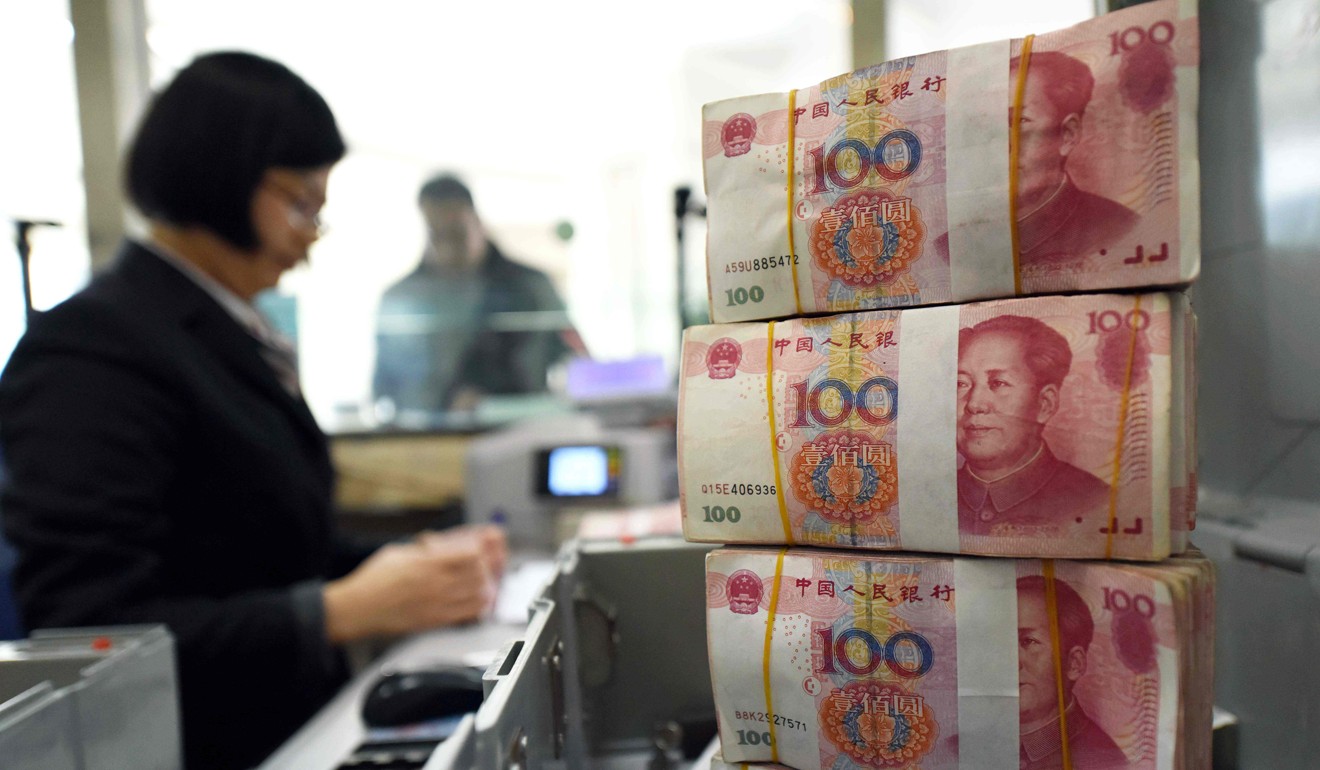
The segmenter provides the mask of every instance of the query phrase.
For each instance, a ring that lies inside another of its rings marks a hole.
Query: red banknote
[[[708,271],[712,320],[723,322],[955,302],[1008,296],[1187,284],[1199,272],[1199,173],[1196,131],[1199,43],[1195,0],[1158,0],[1034,37],[1028,50],[1023,40],[1001,41],[900,59],[852,72],[794,92],[748,96],[707,104],[703,112],[704,177],[708,203]]]
[[[1155,565],[1102,562],[956,558],[796,549],[729,549],[714,551],[707,559],[708,645],[724,763],[773,762],[800,770],[849,768],[1035,770],[1062,768],[1064,751],[1077,770],[1161,770],[1208,768],[1212,690],[1213,572],[1209,561],[1194,553]]]
[[[1160,559],[1183,550],[1195,507],[1192,341],[1194,318],[1182,294],[1039,296],[952,306],[689,328],[685,333],[679,408],[679,470],[684,532],[688,540],[723,543],[768,543],[1030,557]]]

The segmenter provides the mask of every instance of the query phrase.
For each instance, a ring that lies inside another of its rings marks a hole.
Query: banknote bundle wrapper
[[[685,331],[679,405],[679,466],[684,535],[691,541],[731,544],[786,544],[1021,557],[1157,560],[1184,550],[1195,514],[1194,317],[1182,293],[1044,296],[940,307],[873,311],[774,322],[697,326]]]
[[[749,96],[707,104],[703,111],[704,176],[708,203],[708,279],[712,320],[725,322],[1062,292],[1174,286],[1192,282],[1199,270],[1199,174],[1196,126],[1199,43],[1195,0],[1158,0],[1034,37],[1025,57],[1023,40],[1009,40],[899,59],[853,72],[795,92]]]
[[[747,763],[732,763],[724,758],[722,752],[717,752],[712,758],[709,765],[710,770],[743,770],[750,765]],[[753,765],[754,770],[793,770],[786,766],[778,763],[768,762],[758,762]],[[705,766],[699,766],[701,770],[706,770]]]
[[[1063,767],[1065,745],[1071,767],[1080,770],[1188,770],[1209,768],[1213,687],[1213,569],[1195,550],[1158,564],[926,556],[804,549],[729,548],[713,551],[707,558],[708,645],[723,762],[775,762],[798,770],[872,768],[939,770],[1040,770]]]
[[[743,770],[748,767],[748,763],[732,763],[724,758],[722,752],[717,752],[712,758],[709,764],[709,770]],[[793,770],[781,764],[770,762],[759,762],[754,765],[755,770]],[[704,765],[698,767],[702,770],[707,770]]]

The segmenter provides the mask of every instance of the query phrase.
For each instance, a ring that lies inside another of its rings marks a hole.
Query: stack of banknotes
[[[712,324],[686,330],[680,379],[679,470],[684,536],[727,546],[708,558],[708,635],[721,748],[713,769],[755,763],[796,769],[1191,770],[1209,767],[1214,572],[1188,542],[1196,514],[1195,318],[1184,293],[1201,266],[1196,116],[1199,49],[1196,0],[1157,0],[1055,32],[891,61],[798,90],[709,103],[702,114]]]
[[[680,467],[685,533],[691,540],[913,550],[1023,557],[1161,559],[1184,548],[1195,514],[1194,318],[1180,287],[1199,272],[1199,194],[1195,123],[1198,43],[1195,0],[1161,0],[1102,16],[1064,31],[904,59],[863,69],[799,92],[732,99],[706,106],[708,218],[711,316],[715,321],[786,320],[693,327],[685,333],[680,396]]]
[[[1159,0],[1034,38],[1025,57],[1023,40],[1002,41],[901,59],[853,72],[800,91],[743,97],[709,104],[703,110],[704,173],[708,215],[708,270],[711,318],[726,322],[1026,295],[1187,284],[1198,274],[1200,261],[1199,176],[1196,135],[1198,34],[1195,0]]]
[[[1193,550],[1157,565],[1100,561],[1054,561],[903,555],[808,549],[787,551],[745,548],[715,550],[707,561],[708,635],[724,763],[775,761],[790,768],[895,768],[1005,770],[1072,767],[1079,770],[1209,769],[1212,701],[1213,579],[1210,563]]]
[[[1184,549],[1195,511],[1193,318],[1184,294],[1051,296],[755,323],[701,326],[686,330],[680,396],[679,460],[685,536],[699,542],[781,544],[1030,557],[1161,559]]]

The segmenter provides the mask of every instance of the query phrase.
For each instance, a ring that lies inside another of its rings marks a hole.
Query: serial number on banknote
[[[701,492],[705,494],[745,496],[766,495],[777,495],[777,486],[770,484],[738,483],[702,483]]]
[[[752,272],[799,265],[801,260],[798,255],[781,255],[749,260],[740,260],[728,263],[725,267],[725,273],[731,273]]]
[[[807,726],[803,721],[792,719],[779,714],[769,715],[764,712],[735,710],[734,715],[736,720],[764,723],[772,723],[776,726],[805,731]]]

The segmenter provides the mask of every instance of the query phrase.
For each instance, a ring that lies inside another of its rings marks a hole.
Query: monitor
[[[618,446],[592,444],[559,446],[539,450],[537,459],[536,494],[543,498],[566,499],[600,499],[617,497],[622,466],[622,454]]]

